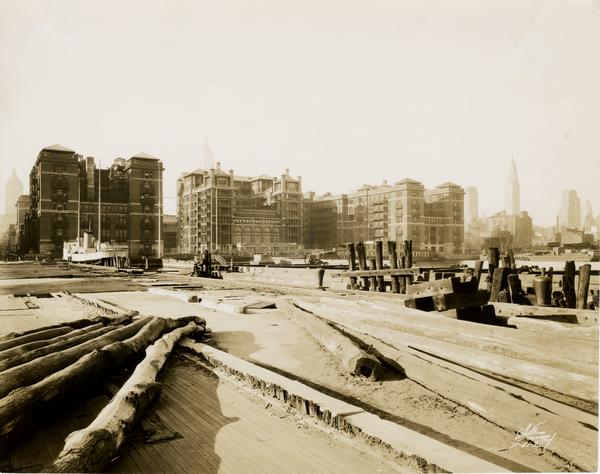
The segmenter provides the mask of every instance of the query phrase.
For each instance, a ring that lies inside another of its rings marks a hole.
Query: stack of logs
[[[0,335],[0,455],[4,456],[34,428],[37,417],[65,406],[64,402],[84,397],[88,390],[108,381],[115,372],[139,357],[146,350],[146,358],[139,364],[131,377],[89,427],[69,435],[64,448],[52,466],[48,466],[47,470],[57,472],[100,472],[117,454],[132,426],[149,403],[160,394],[160,386],[154,379],[175,344],[180,338],[193,334],[201,336],[208,332],[204,319],[194,316],[172,319],[156,317],[143,317],[135,320],[129,315],[78,320],[25,332]]]

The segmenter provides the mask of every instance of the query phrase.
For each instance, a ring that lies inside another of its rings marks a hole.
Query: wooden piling
[[[499,302],[500,291],[501,291],[507,287],[507,277],[509,269],[505,267],[499,267],[494,270],[492,282],[492,287],[489,302]]]
[[[406,278],[404,277],[400,277],[400,293],[402,294],[406,294]],[[399,260],[400,268],[406,268],[406,258],[403,254],[403,256],[401,256]]]
[[[373,291],[377,291],[377,286],[378,286],[377,282],[377,278],[374,276],[370,277],[369,276],[370,284],[370,290]],[[369,259],[370,265],[370,269],[373,270],[377,267],[375,258],[371,258]]]
[[[361,241],[357,243],[356,248],[358,259],[359,270],[367,270],[366,254],[366,250],[363,242]],[[369,290],[369,280],[367,276],[361,277],[362,281],[362,286],[364,290]]]
[[[474,268],[473,275],[476,281],[477,281],[476,288],[479,288],[479,284],[483,267],[483,261],[479,260],[475,262]]]
[[[565,297],[566,303],[567,308],[575,308],[576,304],[575,281],[575,273],[576,273],[574,261],[566,261],[565,264],[564,273],[562,278],[563,288],[563,292]]]
[[[356,256],[355,247],[354,243],[347,244],[349,269],[351,271],[356,271]],[[350,277],[350,285],[351,289],[356,289],[357,285],[357,277]]]
[[[591,268],[591,264],[585,264],[579,267],[579,278],[577,295],[576,304],[576,309],[587,309],[587,302],[589,287]]]
[[[508,275],[508,283],[510,298],[510,302],[516,304],[522,304],[522,287],[520,279],[517,273],[512,274]]]
[[[398,261],[396,243],[395,241],[388,241],[388,253],[390,265],[390,269],[398,269]],[[399,276],[391,276],[391,289],[393,293],[399,293],[400,291]]]
[[[376,269],[380,270],[383,269],[383,241],[379,240],[375,242],[375,257]],[[385,292],[384,276],[381,276],[376,277],[377,285],[377,290],[380,292]]]
[[[493,278],[495,272],[495,269],[499,267],[499,249],[496,247],[490,247],[488,250],[488,279],[487,283],[488,291],[492,292]]]

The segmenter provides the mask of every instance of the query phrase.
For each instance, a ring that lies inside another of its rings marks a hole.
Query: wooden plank
[[[517,304],[493,302],[493,304],[496,309],[496,314],[506,316],[523,316],[534,317],[539,316],[549,318],[547,317],[557,316],[557,321],[562,322],[568,320],[578,324],[588,326],[592,325],[597,326],[598,322],[598,312],[594,310],[585,310],[562,308],[534,306],[516,305]]]
[[[342,278],[355,276],[356,277],[364,277],[389,276],[393,275],[404,276],[411,276],[419,273],[419,268],[407,269],[394,269],[388,268],[390,269],[372,270],[370,269],[354,271],[349,271],[334,273],[330,274],[332,278]]]
[[[477,281],[476,288],[480,287],[479,286],[480,281],[483,267],[483,261],[479,260],[478,259],[475,263],[474,268],[473,275],[476,281]]]
[[[575,281],[575,273],[576,275],[575,265],[574,261],[566,261],[565,264],[563,279],[562,278],[563,286],[563,292],[565,297],[566,303],[568,308],[575,308],[576,304]]]
[[[440,294],[432,296],[433,304],[436,311],[444,311],[450,309],[473,306],[481,306],[487,303],[488,296],[486,290],[478,290],[477,292],[467,293],[462,293]]]

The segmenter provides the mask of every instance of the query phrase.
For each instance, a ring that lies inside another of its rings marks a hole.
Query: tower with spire
[[[513,157],[511,161],[508,180],[506,184],[505,197],[505,211],[507,215],[517,215],[520,211],[520,188],[517,171],[516,164]]]
[[[12,216],[16,214],[15,206],[18,198],[23,194],[23,185],[21,181],[17,175],[15,170],[13,167],[12,173],[6,183],[4,202],[5,206],[5,214],[8,216]]]
[[[203,164],[203,169],[208,170],[215,168],[215,161],[213,153],[208,141],[207,137],[205,136],[202,150]]]

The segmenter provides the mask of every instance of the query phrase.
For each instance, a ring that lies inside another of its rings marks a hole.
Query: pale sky
[[[502,209],[510,159],[515,157],[521,185],[521,207],[529,211],[537,225],[552,225],[559,208],[562,189],[573,188],[600,214],[600,0],[259,0],[86,1],[76,0],[0,0],[0,183],[4,184],[14,166],[27,188],[28,173],[40,149],[56,142],[106,163],[144,151],[161,158],[165,167],[165,211],[175,212],[175,183],[179,174],[202,166],[202,145],[207,135],[217,161],[241,174],[280,174],[286,168],[303,178],[303,191],[345,193],[365,183],[375,184],[411,177],[431,188],[446,181],[479,187],[480,209],[488,215]]]

